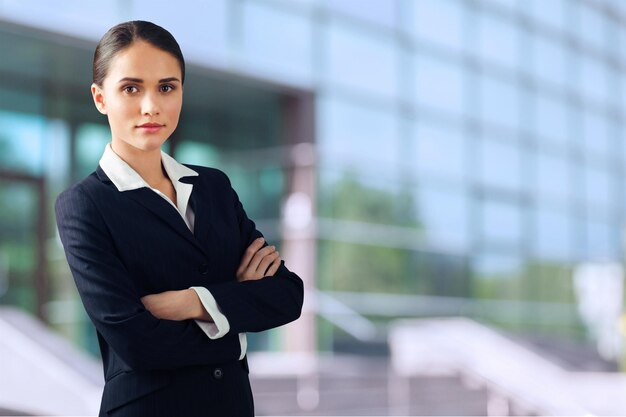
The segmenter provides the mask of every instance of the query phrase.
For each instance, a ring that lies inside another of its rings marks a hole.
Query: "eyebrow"
[[[127,82],[132,82],[141,84],[145,81],[143,79],[128,77],[124,77],[118,81],[118,83]],[[176,82],[180,82],[179,78],[173,77],[167,77],[169,78],[164,78],[159,80],[158,82],[161,83]]]

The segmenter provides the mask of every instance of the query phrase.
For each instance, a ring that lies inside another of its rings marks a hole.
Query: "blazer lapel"
[[[194,184],[190,198],[189,204],[193,210],[195,215],[194,230],[194,234],[197,242],[206,242],[210,231],[211,208],[210,197],[207,190],[197,181],[198,177],[194,176],[181,178],[180,182],[190,183]]]
[[[132,199],[154,214],[157,218],[173,229],[179,234],[199,249],[206,254],[206,252],[189,229],[178,211],[169,203],[150,189],[144,187],[136,189],[122,192],[122,194]],[[102,169],[98,165],[97,174],[103,182],[111,182]],[[195,212],[195,219],[194,231],[198,226],[199,213]],[[195,191],[197,187],[193,187],[192,198]],[[116,186],[111,183],[114,188]]]

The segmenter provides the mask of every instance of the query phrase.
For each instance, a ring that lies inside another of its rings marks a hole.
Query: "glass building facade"
[[[306,0],[117,1],[68,1],[61,4],[31,0],[0,3],[0,219],[0,303],[18,305],[38,313],[74,340],[95,349],[56,234],[52,204],[59,191],[93,171],[110,136],[105,120],[94,110],[89,92],[92,51],[101,35],[116,22],[134,19],[152,20],[170,30],[179,41],[190,66],[181,123],[167,150],[181,162],[215,166],[229,174],[249,213],[269,239],[297,243],[286,262],[296,271],[302,265],[308,284],[377,324],[394,317],[463,314],[522,332],[547,332],[577,339],[586,333],[577,315],[572,270],[584,262],[622,262],[626,197],[625,178],[626,64],[626,4],[609,0]],[[306,330],[319,350],[332,350],[350,339],[350,323],[319,305]],[[286,346],[279,331],[253,338],[254,349],[277,349]]]

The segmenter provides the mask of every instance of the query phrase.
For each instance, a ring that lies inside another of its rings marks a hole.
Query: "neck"
[[[111,146],[114,152],[141,176],[147,184],[153,187],[163,181],[167,176],[161,162],[161,152],[160,147],[150,150],[143,150],[132,146],[122,141],[113,140]]]

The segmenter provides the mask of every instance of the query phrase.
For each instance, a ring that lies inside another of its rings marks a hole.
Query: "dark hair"
[[[185,64],[183,56],[178,43],[169,31],[151,22],[137,20],[121,23],[113,27],[106,32],[98,44],[94,53],[93,66],[93,82],[97,85],[101,87],[108,72],[111,61],[116,54],[128,47],[135,41],[140,40],[147,42],[155,47],[171,54],[177,59],[181,68],[182,78],[181,83],[184,83],[185,73]]]

